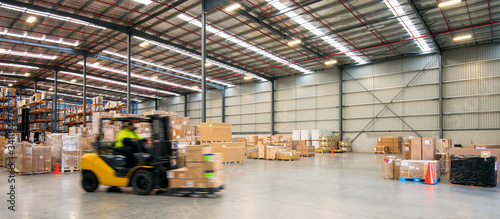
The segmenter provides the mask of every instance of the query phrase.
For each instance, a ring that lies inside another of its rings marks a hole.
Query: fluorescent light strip
[[[4,8],[17,11],[40,15],[41,16],[49,16],[47,17],[74,23],[95,27],[102,29],[107,29],[104,27],[98,26],[93,24],[72,18],[61,16],[29,9],[21,7],[14,6],[3,3],[0,2],[0,8]],[[220,84],[226,86],[231,87],[235,86],[235,85],[215,80],[207,79],[209,81]],[[71,44],[62,40],[62,37],[61,39],[61,44],[76,46],[78,45],[78,42]],[[34,37],[28,36],[25,32],[26,36],[22,35],[17,35],[17,37],[26,38],[30,39]],[[148,40],[149,43],[153,43],[156,45],[164,45],[162,44],[154,41]],[[5,31],[6,32],[2,35],[14,36],[15,35],[11,35]],[[40,40],[41,39],[33,38],[36,40]],[[51,40],[47,40],[48,42],[52,42]],[[171,47],[180,50],[182,50],[177,48],[173,47]],[[196,77],[201,78],[201,75]],[[210,29],[215,31],[214,27],[213,29]],[[3,33],[1,32],[0,32],[1,35]],[[134,38],[138,38],[140,37],[136,37]],[[262,80],[266,80],[264,79],[262,78]],[[180,70],[175,71],[176,72]]]
[[[226,31],[218,30],[217,28],[211,27],[214,25],[207,25],[207,31],[211,32],[219,36],[236,44],[246,48],[280,63],[281,64],[286,63],[290,63],[290,61],[283,59],[264,50],[256,46],[254,46],[241,40],[234,35],[230,34]],[[178,17],[184,20],[201,28],[201,22],[184,14],[179,14]],[[264,81],[268,81],[267,80],[254,74],[248,73],[244,71],[239,70],[234,72],[236,72],[257,78]],[[307,74],[313,72],[298,65],[295,65],[295,69]],[[212,61],[211,62],[221,67],[228,68],[223,66],[222,66],[216,62]],[[232,68],[228,70],[233,70]]]
[[[186,72],[176,69],[156,64],[139,59],[135,58],[131,58],[131,60],[137,62],[152,66],[166,70],[178,73],[184,75],[199,79],[201,79],[201,76],[199,75],[194,74]],[[232,87],[235,85],[216,80],[208,78],[207,77],[207,81],[213,82],[225,86]],[[126,59],[127,57],[118,53],[105,50],[104,49],[103,53],[109,54],[113,56],[116,56],[121,58]],[[159,45],[156,43],[151,41],[147,41],[150,43],[154,43],[155,45]]]
[[[51,56],[45,55],[41,53],[34,53],[26,52],[28,51],[22,52],[15,51],[8,49],[10,50],[0,50],[0,54],[5,54],[19,56],[24,56],[32,58],[36,58],[45,59],[54,60],[58,57],[56,56]]]
[[[87,87],[97,89],[105,90],[111,92],[121,93],[125,94],[127,93],[126,91],[111,89],[100,86],[89,85],[87,82]],[[146,95],[133,92],[130,93],[135,96],[139,96],[149,98],[157,98],[156,96],[152,95]],[[61,82],[74,85],[77,86],[83,86],[83,84],[81,83],[76,83],[64,80],[58,79],[58,82]],[[54,81],[56,79],[54,78],[47,78],[45,79]],[[175,94],[173,94],[177,96],[179,95]]]
[[[7,29],[4,29],[0,34],[1,35],[9,36],[14,37],[25,39],[30,39],[44,42],[48,42],[53,43],[66,45],[73,46],[75,47],[79,45],[79,43],[78,41],[72,42],[64,41],[63,38],[59,38],[58,40],[52,38],[48,38],[46,35],[42,35],[38,37],[32,35],[35,35],[33,34],[28,35],[28,32],[26,31],[25,30],[23,34],[16,33],[12,33],[12,31],[7,31]]]
[[[126,99],[123,97],[116,96],[105,94],[99,93],[87,92],[87,94],[98,96],[109,97],[109,98],[120,99]],[[75,91],[74,89],[70,89],[59,87],[56,89],[61,90],[70,91],[74,92]],[[39,84],[39,86],[43,87],[47,87],[52,88],[54,87],[51,85]]]
[[[443,2],[438,4],[438,7],[443,7],[451,5],[458,3],[462,2],[460,1],[462,0],[450,0],[452,1]]]
[[[101,29],[105,29],[107,28],[96,25],[91,24],[91,23],[75,19],[68,17],[60,16],[45,12],[29,9],[23,7],[19,7],[3,3],[0,2],[0,8],[5,8],[11,10],[19,11],[20,12],[32,14],[40,16],[43,16],[60,20],[72,23],[81,24],[81,25],[93,27]]]
[[[152,79],[151,77],[147,76],[140,75],[132,73],[131,74],[132,77],[141,79],[149,81],[163,84],[171,86],[180,87],[186,89],[197,91],[200,91],[200,89],[195,89],[189,86],[182,85],[177,83],[167,81],[156,79]],[[127,72],[125,71],[120,70],[106,67],[98,65],[94,65],[91,63],[87,63],[87,66],[90,67],[106,71],[108,71],[124,75],[127,75]],[[78,62],[79,65],[83,65],[83,62]]]
[[[415,25],[411,20],[406,14],[402,7],[397,0],[386,0],[384,1],[386,5],[395,16],[397,16],[400,23],[409,34],[413,37],[419,37],[423,35],[418,31],[418,30]],[[429,52],[432,50],[423,38],[419,38],[414,40],[422,51],[425,52]]]
[[[458,41],[472,38],[472,36],[470,35],[463,35],[465,36],[460,36],[453,38],[454,41]]]
[[[350,49],[342,45],[335,39],[329,36],[325,36],[325,33],[320,30],[310,23],[306,21],[303,17],[292,11],[285,5],[277,0],[267,0],[269,4],[273,6],[279,10],[285,12],[284,14],[288,16],[292,20],[299,24],[303,27],[307,29],[312,33],[319,37],[326,42],[338,50],[342,52],[346,52],[350,50]],[[348,53],[345,54],[356,62],[361,64],[366,63],[361,57],[352,52]]]
[[[116,81],[102,78],[93,76],[87,76],[88,79],[92,80],[99,81],[112,84],[123,86],[127,86],[127,84],[123,82]],[[155,89],[138,85],[131,85],[132,89],[133,88],[159,93],[170,95],[178,95],[176,94],[171,92],[160,90]],[[83,75],[76,73],[64,71],[60,71],[59,73],[79,77],[79,78],[83,78]]]
[[[0,63],[0,68],[1,66],[12,67],[22,68],[31,69],[40,69],[37,67],[30,66],[24,65],[15,64],[7,63]]]

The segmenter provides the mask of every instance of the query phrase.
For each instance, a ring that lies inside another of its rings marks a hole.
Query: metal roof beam
[[[180,5],[188,1],[186,0],[180,0],[158,11],[148,17],[145,18],[136,22],[133,20],[132,19],[132,23],[136,23],[129,28],[133,28],[132,29],[145,23],[155,18]]]
[[[75,72],[73,73],[83,74],[82,71],[72,69],[68,68],[51,65],[38,64],[34,63],[29,63],[16,61],[6,60],[0,59],[0,62],[10,63],[12,64],[27,65],[32,66],[48,70]],[[87,73],[87,75],[106,79],[113,80],[124,83],[126,83],[126,81],[125,81],[114,79],[100,75],[89,73]],[[167,90],[169,92],[181,95],[185,94],[184,93]],[[155,89],[162,90],[164,90],[160,88],[148,85],[150,87]],[[145,85],[141,85],[139,86],[143,86]],[[134,84],[137,85],[139,84]]]
[[[432,33],[424,20],[416,7],[412,0],[408,0],[408,2],[412,9],[414,13],[417,17],[420,22],[424,28],[426,32],[426,34],[432,34]],[[436,49],[436,51],[440,56],[441,54],[441,50],[434,36],[431,36],[430,38]]]
[[[39,47],[50,49],[62,52],[74,54],[83,56],[87,50],[80,50],[76,49],[68,48],[37,43],[30,42],[19,40],[0,38],[0,42],[7,42],[11,43],[27,45]],[[132,63],[132,66],[139,67],[148,70],[161,73],[167,75],[191,81],[198,83],[198,80],[183,76],[178,75],[168,72],[159,70],[149,67],[135,63]],[[89,57],[116,62],[125,64],[128,63],[124,60],[117,59],[115,58],[102,55],[95,53],[89,53],[88,56]],[[218,89],[222,89],[222,86],[210,83],[206,84]]]
[[[216,7],[220,4],[226,1],[227,0],[202,0],[202,4],[203,4],[202,8],[204,12],[205,12]]]
[[[49,13],[81,20],[100,26],[104,27],[108,29],[120,32],[124,34],[128,34],[129,27],[121,25],[111,23],[83,16],[46,8],[30,4],[20,2],[12,0],[2,0],[2,2],[20,7],[24,7],[29,9],[41,11]],[[150,34],[148,34],[142,31],[135,30],[131,30],[130,33],[131,35],[154,41],[175,47],[195,54],[199,54],[200,52],[172,42]],[[272,80],[272,78],[262,73],[254,72],[245,68],[238,66],[232,64],[218,58],[211,57],[212,60],[216,61],[235,68],[250,72],[268,80]]]

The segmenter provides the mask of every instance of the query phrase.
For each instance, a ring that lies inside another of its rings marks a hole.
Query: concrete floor
[[[130,188],[124,188],[121,193],[110,193],[103,185],[96,193],[85,193],[80,186],[80,173],[57,175],[48,174],[16,177],[16,213],[7,210],[7,202],[1,201],[0,218],[85,218],[89,217],[110,218],[288,218],[452,218],[500,218],[500,189],[452,186],[447,183],[447,176],[442,177],[442,183],[434,186],[417,183],[383,179],[383,155],[376,155],[365,153],[351,153],[349,154],[335,154],[333,160],[330,154],[319,154],[315,157],[307,158],[292,162],[284,161],[248,160],[243,164],[235,164],[225,165],[226,179],[226,188],[217,197],[209,198],[174,197],[163,194],[144,196],[135,195]],[[2,170],[0,176],[1,200],[6,200],[8,191],[7,172]]]

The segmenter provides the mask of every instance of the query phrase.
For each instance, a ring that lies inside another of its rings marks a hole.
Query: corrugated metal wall
[[[438,82],[438,72],[439,58],[436,54],[409,58],[404,58],[361,66],[345,68],[343,72],[344,132],[372,131],[407,131],[412,129],[419,130],[438,130]]]
[[[270,82],[262,82],[258,83],[249,83],[226,89],[226,123],[233,123],[233,134],[237,135],[240,134],[244,135],[249,134],[270,134],[271,130],[271,88],[272,86]]]
[[[500,128],[500,45],[491,45],[484,45],[443,52],[443,84],[444,126],[445,130],[495,129]]]
[[[300,75],[283,78],[276,80],[275,103],[275,128],[277,133],[286,134],[291,134],[292,130],[297,129],[329,129],[338,132],[339,128],[338,117],[339,113],[338,108],[339,102],[338,69],[332,69],[308,75]]]
[[[221,109],[222,103],[222,94],[221,90],[212,89],[207,91],[206,102],[207,106],[206,114],[207,122],[222,122],[222,107]],[[197,93],[193,94],[188,94],[188,115],[191,119],[191,124],[196,124],[196,125],[200,124],[202,115],[201,112],[201,93]]]

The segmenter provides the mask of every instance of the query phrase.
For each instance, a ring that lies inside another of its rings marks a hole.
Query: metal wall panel
[[[445,52],[443,62],[443,77],[444,83],[443,87],[444,105],[444,128],[450,130],[465,129],[496,129],[500,128],[500,70],[500,44],[494,44],[492,45],[486,45],[462,48]]]
[[[434,129],[438,127],[431,120],[435,118],[438,110],[438,57],[435,55],[426,55],[381,62],[365,66],[358,66],[347,68],[344,74],[344,116],[345,120],[344,125],[345,131],[357,132],[361,131],[366,126],[365,131],[390,131],[411,130],[404,123],[406,123],[416,130],[428,130],[430,127]],[[416,120],[413,118],[421,118],[421,120]],[[388,108],[383,106],[388,104]],[[372,122],[370,121],[377,116]]]

